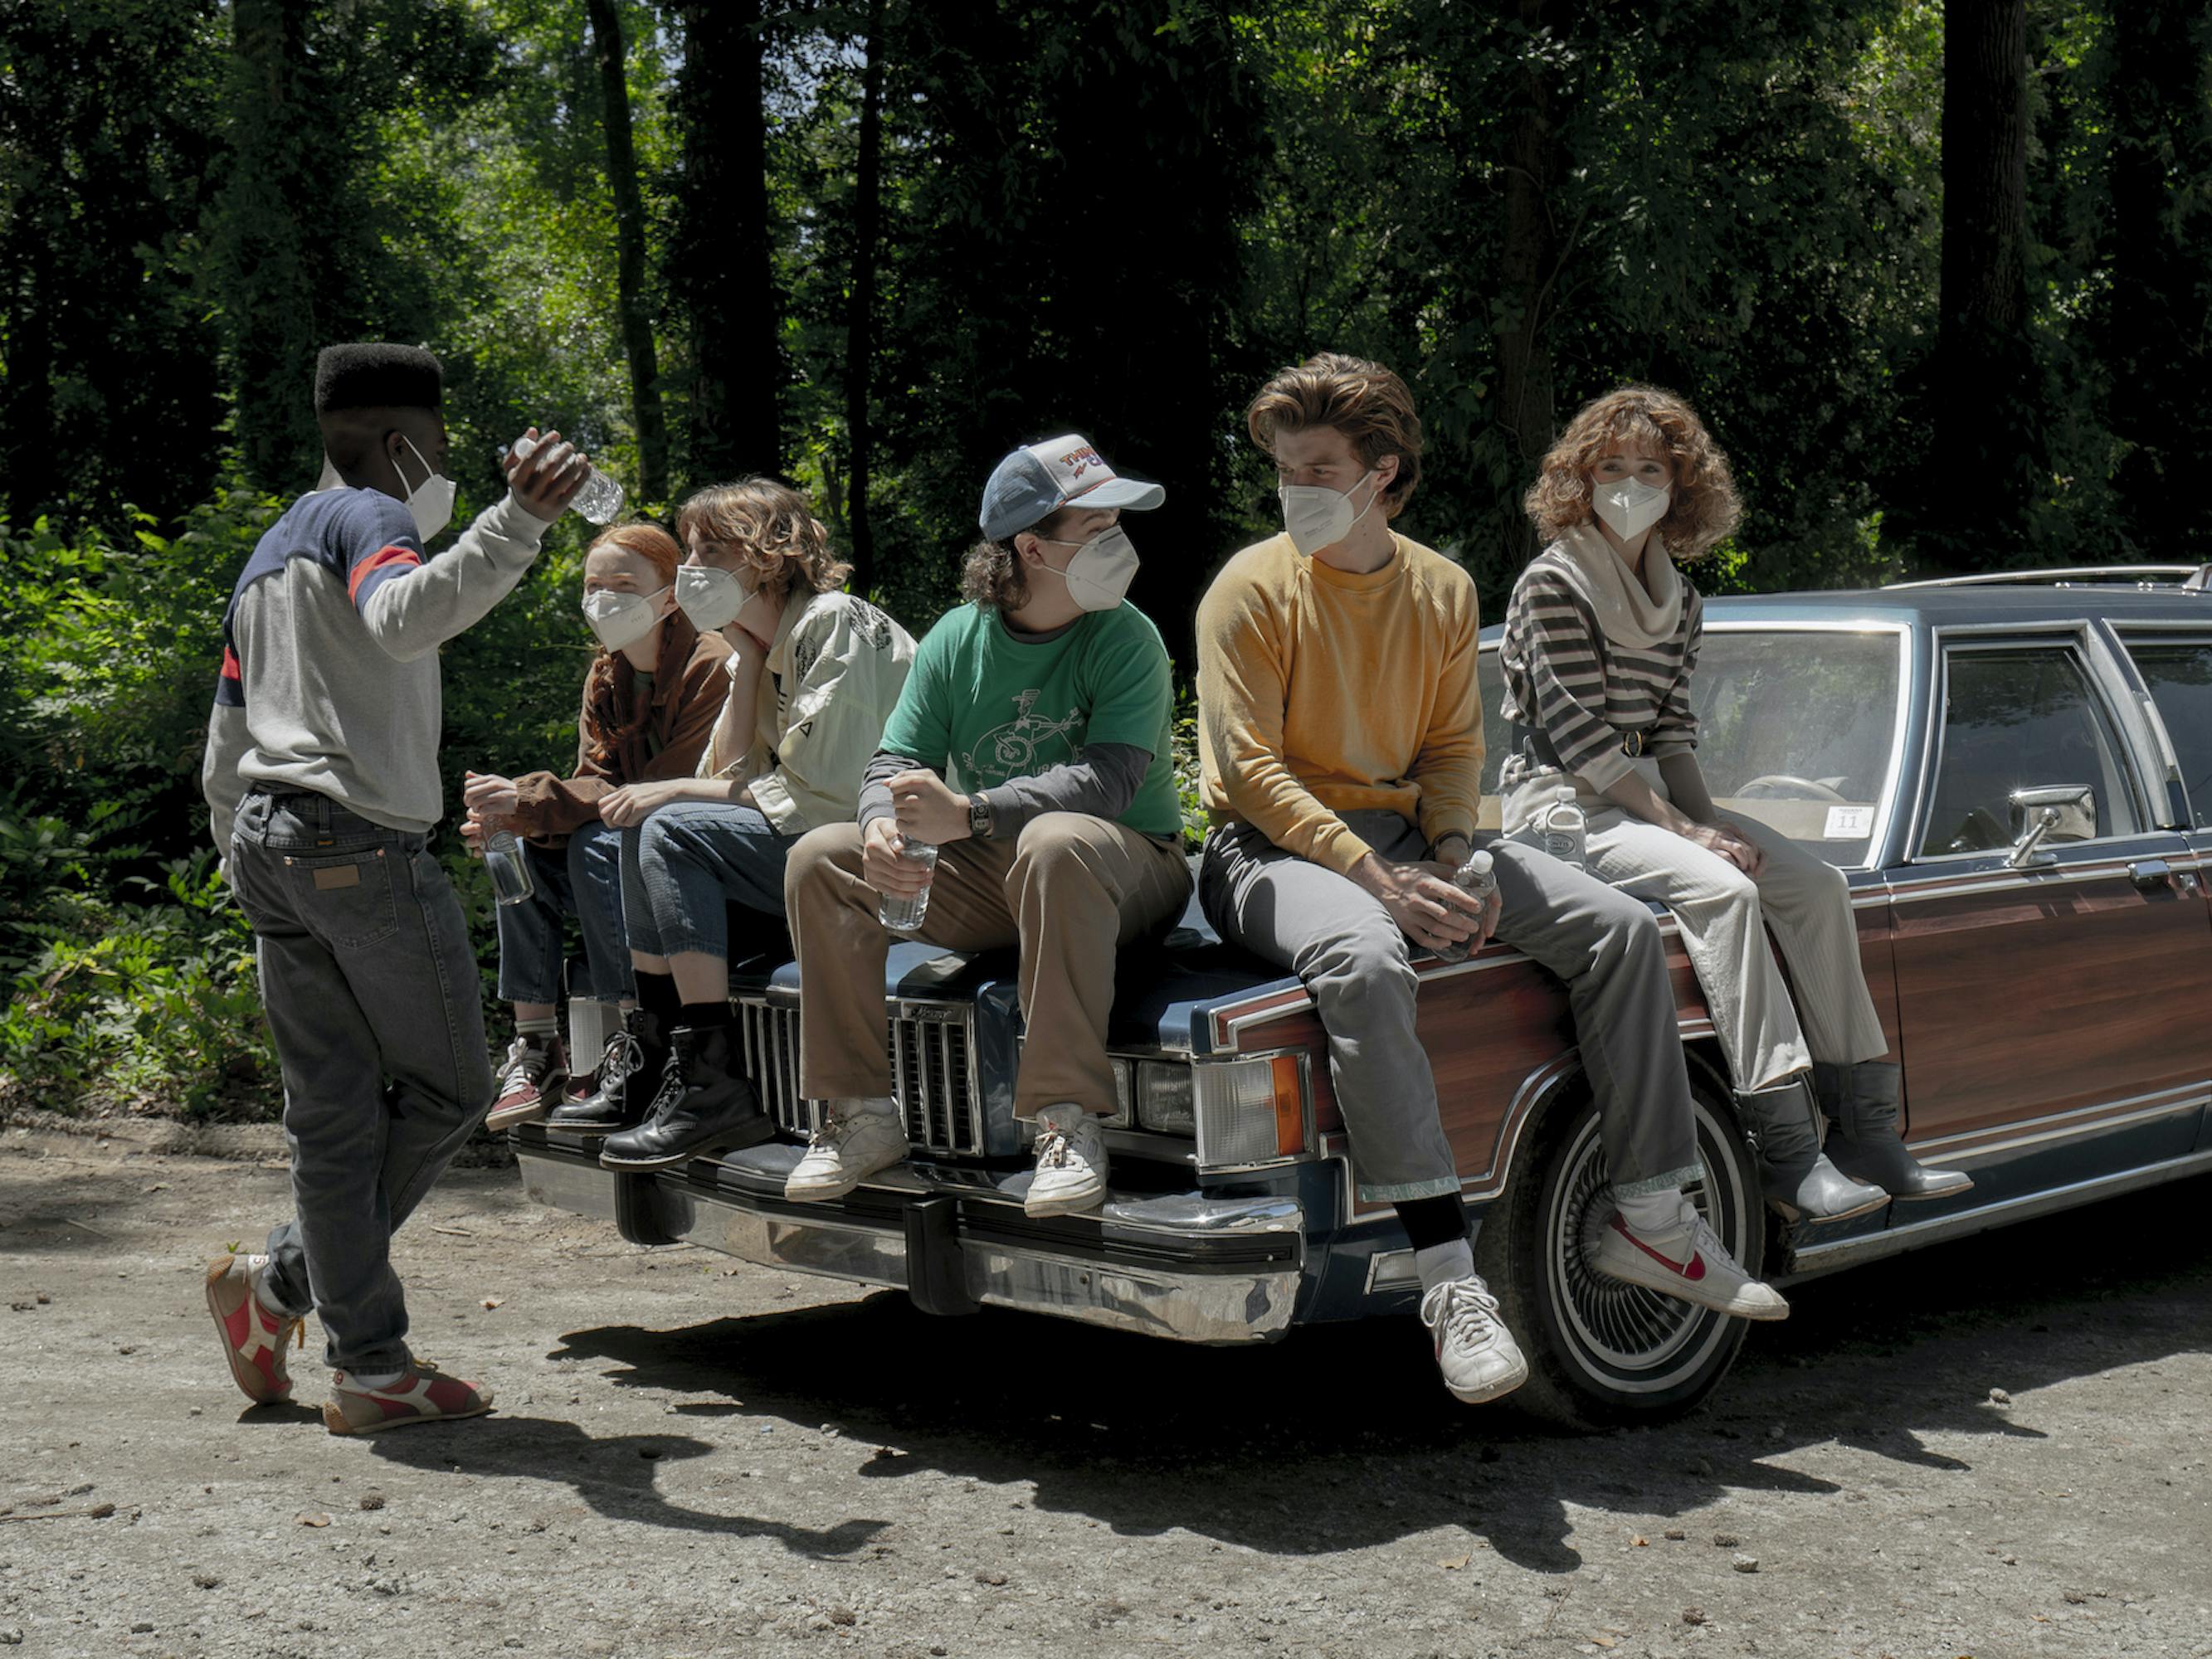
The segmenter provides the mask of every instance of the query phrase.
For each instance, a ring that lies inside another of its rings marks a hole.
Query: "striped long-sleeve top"
[[[1534,560],[1517,582],[1507,611],[1500,653],[1504,687],[1503,714],[1516,728],[1516,745],[1501,769],[1500,787],[1507,790],[1544,773],[1578,773],[1593,790],[1601,791],[1629,772],[1638,756],[1661,757],[1694,750],[1698,733],[1688,693],[1702,640],[1702,599],[1686,575],[1679,574],[1683,599],[1671,634],[1633,647],[1607,634],[1569,556],[1556,546]]]

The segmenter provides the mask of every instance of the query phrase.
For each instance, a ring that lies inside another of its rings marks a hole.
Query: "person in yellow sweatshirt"
[[[1202,797],[1211,819],[1198,890],[1218,933],[1303,979],[1329,1033],[1331,1078],[1350,1138],[1361,1198],[1393,1203],[1417,1256],[1421,1310],[1447,1389],[1470,1404],[1499,1397],[1526,1380],[1527,1364],[1473,1261],[1455,1158],[1438,1117],[1434,1079],[1415,1030],[1418,952],[1497,939],[1526,953],[1566,982],[1619,1206],[1602,1231],[1594,1265],[1613,1276],[1741,1317],[1783,1318],[1787,1304],[1736,1264],[1681,1190],[1703,1178],[1664,949],[1649,908],[1529,846],[1492,841],[1498,896],[1481,905],[1450,879],[1475,845],[1483,750],[1476,592],[1463,569],[1389,527],[1413,494],[1421,468],[1421,427],[1404,381],[1381,364],[1328,353],[1274,375],[1247,409],[1249,435],[1277,465],[1286,529],[1232,557],[1201,600],[1197,621]]]

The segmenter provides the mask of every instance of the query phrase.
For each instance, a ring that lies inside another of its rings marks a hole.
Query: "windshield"
[[[1691,696],[1701,731],[1697,758],[1717,804],[1727,811],[1758,819],[1830,863],[1847,869],[1866,866],[1892,767],[1900,686],[1900,657],[1896,634],[1771,628],[1734,629],[1711,624],[1706,629]],[[1510,739],[1498,712],[1503,691],[1495,649],[1485,652],[1481,669],[1486,739],[1484,824],[1497,826],[1496,781]]]

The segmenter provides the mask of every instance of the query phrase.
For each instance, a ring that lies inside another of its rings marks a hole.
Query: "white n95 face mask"
[[[1140,562],[1127,535],[1117,524],[1085,543],[1077,544],[1038,538],[1052,544],[1077,546],[1079,550],[1063,572],[1048,565],[1037,568],[1061,577],[1066,582],[1071,599],[1086,612],[1111,611],[1120,606]]]
[[[622,649],[644,637],[659,621],[653,603],[665,588],[648,596],[605,591],[586,595],[581,605],[588,624],[603,647],[611,652]]]
[[[1632,478],[1596,485],[1592,503],[1596,515],[1624,541],[1632,539],[1663,519],[1671,505],[1671,488],[1652,486]]]
[[[1308,556],[1342,541],[1374,506],[1381,492],[1371,496],[1366,507],[1354,513],[1350,495],[1375,476],[1371,469],[1348,490],[1341,493],[1322,486],[1282,485],[1279,489],[1286,530],[1298,554]]]
[[[687,564],[678,568],[675,585],[678,606],[702,632],[717,630],[730,624],[757,592],[728,571],[710,566]]]
[[[426,544],[451,522],[458,488],[454,482],[430,470],[416,447],[402,434],[402,439],[418,463],[426,468],[425,482],[411,489],[404,504],[414,522],[419,541]],[[404,472],[400,482],[405,483]]]

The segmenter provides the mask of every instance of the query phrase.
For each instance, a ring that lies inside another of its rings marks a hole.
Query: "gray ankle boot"
[[[1832,1123],[1826,1150],[1836,1167],[1856,1180],[1878,1186],[1899,1200],[1923,1200],[1956,1196],[1971,1189],[1974,1182],[1966,1172],[1932,1170],[1921,1165],[1904,1144],[1899,1133],[1900,1069],[1894,1062],[1875,1061],[1850,1064],[1815,1063],[1813,1085],[1820,1104]]]
[[[1756,1153],[1765,1199],[1786,1220],[1834,1221],[1868,1213],[1888,1201],[1883,1190],[1847,1178],[1821,1152],[1819,1125],[1812,1091],[1801,1076],[1784,1085],[1756,1091],[1737,1091],[1736,1100]]]

